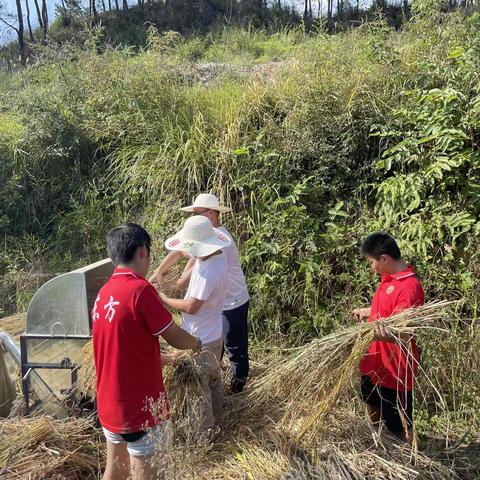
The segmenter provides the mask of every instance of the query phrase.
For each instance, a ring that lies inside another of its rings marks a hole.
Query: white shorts
[[[130,455],[139,457],[150,456],[157,452],[166,450],[171,446],[173,433],[173,429],[171,421],[165,421],[146,431],[147,433],[137,441],[127,442],[121,435],[111,432],[102,426],[106,439],[115,445],[122,444],[127,444],[127,449]]]

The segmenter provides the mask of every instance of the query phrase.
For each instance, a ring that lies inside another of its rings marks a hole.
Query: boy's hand
[[[161,273],[157,273],[153,275],[152,275],[149,280],[150,283],[155,284],[159,287],[157,288],[161,288],[163,279],[163,275]]]
[[[358,309],[354,309],[352,313],[356,321],[359,322],[368,320],[368,319],[370,315],[370,308],[356,308]]]
[[[192,350],[194,354],[197,354],[201,352],[203,348],[203,344],[200,338],[196,337],[197,341],[196,347],[193,349]]]
[[[183,355],[182,351],[177,350],[169,353],[161,353],[161,360],[163,365],[170,365],[174,364],[177,360],[179,358]]]
[[[389,332],[387,327],[381,321],[377,321],[376,320],[374,329],[375,339],[381,341],[391,342],[395,342],[396,340]]]
[[[158,291],[158,293],[163,304],[167,304],[167,301],[166,301],[168,298],[166,294],[161,291]]]

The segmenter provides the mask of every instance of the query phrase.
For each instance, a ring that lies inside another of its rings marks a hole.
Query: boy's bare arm
[[[200,339],[193,336],[173,322],[172,324],[168,329],[164,331],[161,335],[169,345],[179,350],[192,350],[196,353],[202,350],[202,343]]]

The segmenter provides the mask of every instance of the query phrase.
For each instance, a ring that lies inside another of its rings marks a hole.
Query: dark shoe
[[[232,379],[230,387],[231,387],[231,392],[234,394],[242,392],[243,389],[246,383],[246,381],[235,378],[233,379]]]

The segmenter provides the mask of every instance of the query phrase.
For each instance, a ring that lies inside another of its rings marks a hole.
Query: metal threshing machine
[[[59,417],[65,417],[67,413],[64,407],[66,397],[73,394],[72,387],[76,382],[79,365],[75,361],[84,345],[91,337],[91,318],[90,314],[99,290],[113,273],[114,267],[110,259],[105,259],[74,271],[59,275],[47,282],[38,289],[31,301],[27,311],[25,333],[20,335],[20,346],[6,333],[1,331],[0,319],[0,342],[21,370],[21,379],[26,414],[32,407],[32,391],[38,400],[42,410]]]

